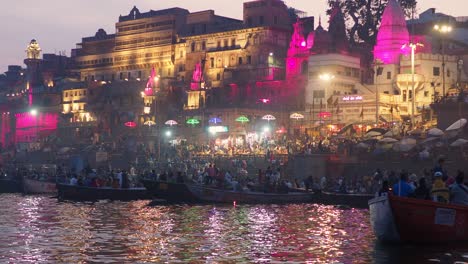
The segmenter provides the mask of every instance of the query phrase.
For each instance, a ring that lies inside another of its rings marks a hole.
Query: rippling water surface
[[[0,194],[0,262],[5,263],[203,263],[283,263],[288,262],[305,263],[379,263],[420,263],[438,261],[468,260],[468,248],[462,245],[439,246],[435,247],[387,246],[377,243],[370,229],[367,210],[345,209],[311,204],[295,205],[205,205],[201,206],[185,205],[149,205],[150,201],[81,203],[60,202],[46,196],[28,196]]]

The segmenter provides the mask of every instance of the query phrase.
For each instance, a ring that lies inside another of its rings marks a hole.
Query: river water
[[[0,263],[289,263],[452,263],[456,261],[468,261],[468,245],[419,246],[411,245],[384,245],[376,241],[370,229],[368,210],[344,209],[328,206],[309,204],[293,205],[152,205],[150,201],[81,203],[61,202],[47,196],[24,196],[16,194],[0,194]]]

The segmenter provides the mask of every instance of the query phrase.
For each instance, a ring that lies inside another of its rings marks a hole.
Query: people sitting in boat
[[[127,173],[128,172],[124,171],[122,173],[122,183],[121,188],[129,188],[130,186],[129,178]]]
[[[409,183],[413,189],[414,191],[418,186],[417,179],[417,175],[414,173],[412,173],[409,177]]]
[[[468,188],[464,183],[464,172],[460,171],[459,170],[455,180],[455,183],[450,186],[450,203],[462,205],[468,205]]]
[[[100,187],[100,185],[98,181],[98,178],[97,177],[93,177],[91,181],[90,187],[92,187],[96,188]]]
[[[430,200],[430,191],[428,187],[427,188],[426,179],[423,177],[419,179],[419,183],[413,194],[414,198],[428,200]]]
[[[75,174],[73,174],[70,180],[70,185],[78,185],[78,180]]]
[[[382,183],[382,186],[380,190],[378,191],[377,196],[386,196],[390,190],[389,188],[389,184],[388,180],[384,180]]]
[[[443,177],[443,173],[439,171],[438,171],[434,173],[434,179],[432,187],[431,194],[433,198],[434,201],[447,203],[449,200],[449,189],[447,188],[445,183],[442,178]]]
[[[311,175],[305,179],[304,182],[306,191],[314,189],[313,188],[314,183],[312,175]]]
[[[406,172],[402,172],[400,175],[400,181],[393,186],[393,194],[398,196],[405,197],[409,197],[414,191],[410,184],[406,181],[408,181],[408,176]]]

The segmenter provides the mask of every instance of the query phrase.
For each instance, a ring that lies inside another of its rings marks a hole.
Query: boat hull
[[[400,240],[399,234],[395,225],[394,219],[391,208],[389,200],[387,196],[382,196],[371,199],[368,203],[370,211],[370,215],[371,225],[375,235],[379,240],[383,241],[396,242]]]
[[[461,241],[468,241],[468,206],[457,205],[440,203],[431,201],[391,196],[389,198],[396,227],[400,235],[401,241],[420,242],[438,242]]]
[[[0,179],[0,193],[12,193],[21,192],[21,186],[19,182],[11,179]]]
[[[197,185],[178,183],[161,182],[152,180],[143,180],[143,183],[150,193],[156,197],[162,199],[172,202],[199,203],[240,203],[261,204],[284,203],[303,203],[312,201],[312,197],[311,193],[301,192],[277,193],[247,192],[244,191],[240,192],[207,187],[202,185]]]
[[[23,180],[23,189],[24,193],[29,194],[55,194],[57,193],[57,189],[56,184],[57,183],[53,182],[40,181],[27,178]]]
[[[97,188],[62,184],[57,184],[58,198],[62,200],[88,201],[105,200],[116,200],[125,201],[145,199],[151,198],[145,188],[130,188],[126,189],[122,188],[117,188],[103,187]]]

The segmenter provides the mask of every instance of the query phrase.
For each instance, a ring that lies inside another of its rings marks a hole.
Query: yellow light
[[[331,74],[327,73],[323,73],[325,74],[321,74],[320,73],[319,78],[324,81],[329,81],[335,78],[335,76]]]
[[[140,93],[142,98],[146,97],[145,96],[145,93],[143,91]]]

